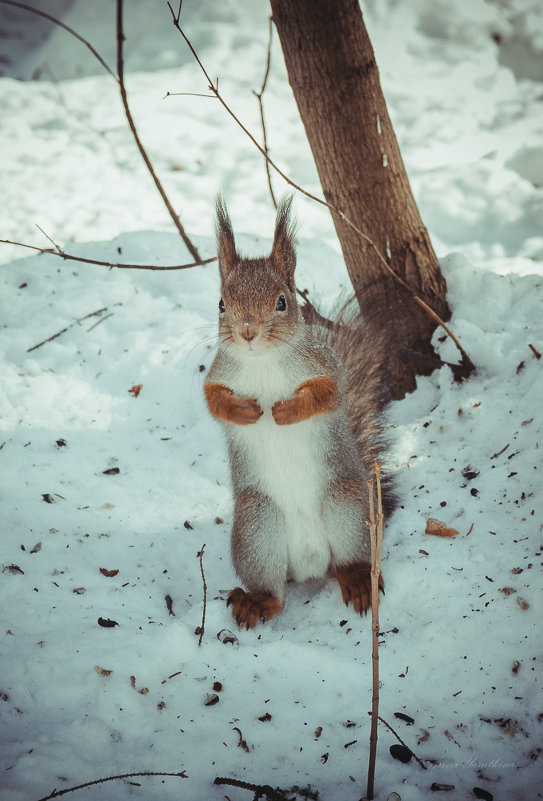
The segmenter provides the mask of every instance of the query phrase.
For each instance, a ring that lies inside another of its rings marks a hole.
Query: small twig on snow
[[[201,645],[205,630],[206,609],[207,597],[207,586],[203,566],[203,558],[204,550],[206,546],[203,544],[202,548],[197,554],[200,563],[200,567],[203,585],[203,601],[202,620],[201,625],[196,628],[195,633],[199,635],[198,645],[201,646]]]
[[[269,785],[259,785],[235,779],[217,777],[213,780],[215,785],[226,785],[254,791],[254,799],[259,799],[265,796],[270,801],[285,801],[286,795],[280,791],[273,788]]]
[[[377,486],[377,517],[375,517],[374,500],[374,478],[368,478],[369,502],[369,508],[370,518],[367,524],[370,530],[371,556],[371,596],[372,630],[372,699],[370,747],[367,781],[366,798],[370,800],[374,798],[374,782],[377,739],[379,700],[379,644],[378,640],[379,628],[379,587],[382,537],[383,531],[383,517],[380,474],[380,466],[377,461],[374,466]]]
[[[39,348],[45,344],[54,340],[70,329],[74,326],[92,317],[97,316],[108,310],[107,307],[105,307],[76,320],[58,332],[37,344],[27,349],[27,354]],[[95,326],[91,326],[91,329],[88,329],[89,331]]]
[[[111,313],[103,317],[87,329],[87,333],[91,331],[106,320],[113,316],[113,312],[111,312]]]
[[[379,721],[385,725],[392,733],[397,739],[403,747],[405,747],[421,767],[422,769],[427,770],[427,766],[423,762],[402,739],[392,727],[389,723],[379,716]]]
[[[176,773],[162,772],[156,772],[147,771],[143,772],[139,772],[123,774],[99,779],[61,790],[56,790],[37,801],[46,801],[80,789],[107,782],[136,777],[147,777],[151,776],[170,777],[188,778],[185,771],[181,771]]]

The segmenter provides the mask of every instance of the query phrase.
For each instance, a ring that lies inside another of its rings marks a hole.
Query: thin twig
[[[372,703],[370,741],[370,748],[367,779],[366,798],[370,801],[374,796],[374,781],[377,741],[379,698],[379,671],[378,634],[379,630],[378,611],[379,600],[380,550],[377,543],[378,535],[378,524],[375,517],[374,502],[374,480],[371,476],[368,480],[369,502],[369,520],[367,524],[370,530],[371,558],[371,601],[372,623]],[[380,474],[376,469],[376,478],[379,487],[380,481]],[[378,517],[379,509],[380,492],[378,492]]]
[[[34,13],[47,19],[65,30],[87,46],[100,63],[119,85],[125,113],[131,130],[139,150],[172,219],[190,253],[197,262],[201,261],[198,251],[187,235],[162,186],[156,174],[138,135],[128,104],[124,82],[124,68],[123,49],[124,35],[122,25],[122,0],[117,0],[117,63],[118,75],[116,76],[101,56],[90,43],[71,28],[55,17],[37,9],[13,0],[0,0],[0,2],[9,5]]]
[[[422,769],[427,770],[427,767],[422,761],[402,739],[392,727],[389,723],[379,716],[378,720],[382,723],[390,730],[400,743],[401,745],[405,747],[421,767]]]
[[[55,249],[49,248],[43,248],[10,240],[0,239],[0,243],[10,244],[38,251],[39,252],[58,256],[64,260],[69,260],[120,269],[132,269],[161,271],[186,269],[207,264],[216,261],[217,257],[213,257],[186,264],[164,266],[115,263],[75,256],[67,253],[60,249],[55,244]]]
[[[205,547],[204,543],[201,549],[196,556],[199,558],[203,587],[203,600],[202,621],[201,626],[197,627],[196,632],[199,636],[198,646],[202,646],[201,645],[205,630],[206,609],[207,597],[207,586],[203,566],[203,556]]]
[[[266,151],[257,141],[228,105],[219,92],[218,85],[214,85],[191,42],[179,24],[180,10],[176,16],[169,1],[167,3],[171,13],[174,26],[183,38],[208,82],[208,88],[215,95],[227,112],[253,143],[269,164],[289,185],[307,197],[324,206],[336,214],[370,246],[376,255],[380,263],[397,283],[407,290],[414,300],[438,325],[442,327],[452,340],[462,356],[463,375],[468,376],[475,371],[475,367],[469,356],[451,330],[441,318],[432,310],[430,306],[417,295],[414,289],[407,284],[392,268],[385,259],[372,239],[355,225],[341,210],[305,189],[287,176],[269,156]]]
[[[27,349],[27,354],[39,348],[45,344],[54,340],[70,329],[74,326],[92,317],[97,316],[108,310],[107,307],[105,307],[76,320],[58,332],[37,344]]]
[[[177,773],[144,771],[146,772],[140,772],[128,773],[87,782],[73,787],[60,790],[55,790],[48,795],[38,800],[41,801],[47,801],[65,794],[71,792],[98,784],[116,780],[138,777],[158,776],[163,777],[170,777],[189,778],[184,770]]]
[[[266,87],[270,69],[271,59],[271,49],[273,30],[273,19],[270,15],[269,22],[269,31],[267,53],[266,67],[262,85],[259,92],[253,91],[258,100],[259,106],[263,138],[263,145],[266,156],[268,155],[267,133],[264,114],[263,99],[263,95]],[[265,162],[267,178],[270,194],[274,206],[277,210],[277,204],[272,185],[270,166],[268,159],[266,157]]]
[[[52,22],[65,30],[85,45],[91,52],[111,76],[118,82],[118,79],[102,57],[88,41],[74,30],[55,17],[41,10],[13,0],[0,0],[0,2],[6,5],[10,5],[35,14],[40,16]]]
[[[141,155],[149,171],[169,213],[187,248],[195,260],[199,261],[200,257],[197,249],[188,237],[161,184],[142,144],[129,108],[124,80],[124,69],[123,46],[124,39],[123,24],[123,0],[117,0],[117,70],[121,97],[127,120]]]
[[[192,92],[173,92],[167,91],[163,99],[165,99],[171,96],[183,96],[204,97],[206,98],[217,99],[215,94],[208,94]]]
[[[111,313],[100,319],[90,327],[87,329],[87,333],[93,330],[99,325],[105,321],[113,316],[113,312],[111,312]]]

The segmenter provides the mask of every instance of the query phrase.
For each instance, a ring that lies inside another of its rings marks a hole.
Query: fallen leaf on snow
[[[138,397],[143,386],[142,384],[137,384],[139,385],[135,385],[130,389],[128,391],[130,395],[131,393],[134,397]]]
[[[116,576],[119,572],[119,569],[117,569],[109,570],[104,568],[100,568],[100,573],[106,577],[112,577]]]
[[[452,528],[447,527],[446,524],[434,518],[428,518],[426,526],[425,533],[436,536],[452,538],[457,536],[459,532]]]
[[[116,621],[109,619],[105,619],[101,617],[99,617],[97,623],[98,621],[98,626],[111,628],[120,625]]]
[[[9,565],[7,565],[3,567],[2,572],[5,573],[17,574],[24,575],[24,571],[17,565],[13,564]]]

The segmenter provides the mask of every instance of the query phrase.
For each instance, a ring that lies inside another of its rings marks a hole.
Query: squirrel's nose
[[[244,321],[242,325],[241,336],[250,344],[255,338],[258,330],[258,326],[254,324],[252,320],[250,319]]]
[[[255,338],[256,334],[251,328],[247,327],[246,327],[241,331],[241,336],[249,343]]]

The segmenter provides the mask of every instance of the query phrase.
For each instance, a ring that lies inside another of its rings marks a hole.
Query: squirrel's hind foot
[[[264,623],[282,612],[284,603],[280,601],[274,596],[268,593],[247,592],[240,587],[237,587],[228,594],[227,605],[232,607],[232,614],[239,627],[248,629],[256,627],[260,623]]]
[[[334,574],[340,586],[343,599],[347,606],[350,600],[352,602],[354,611],[361,615],[366,614],[371,604],[371,569],[369,565],[365,564],[355,564],[342,567],[335,567]],[[384,594],[384,582],[381,574],[379,577],[379,588]]]

